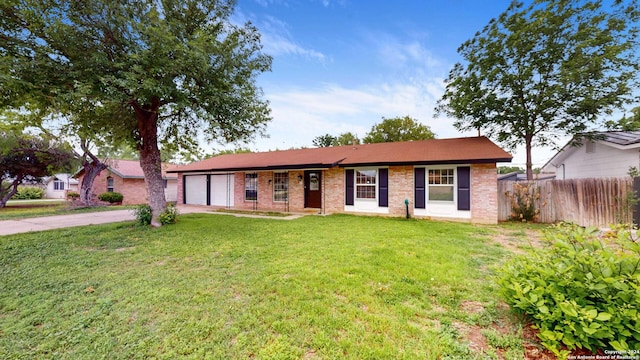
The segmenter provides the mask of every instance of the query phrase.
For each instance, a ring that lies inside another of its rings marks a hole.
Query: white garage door
[[[184,178],[185,202],[186,204],[201,205],[206,205],[207,203],[206,198],[207,194],[206,185],[206,175],[185,175]]]
[[[233,174],[224,174],[222,175],[211,175],[210,181],[211,191],[211,206],[221,206],[232,207],[234,204],[234,179]]]

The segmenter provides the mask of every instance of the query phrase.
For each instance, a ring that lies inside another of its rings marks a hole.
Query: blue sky
[[[239,0],[234,17],[235,22],[252,22],[260,31],[265,53],[273,56],[272,72],[261,75],[258,81],[270,103],[273,120],[267,127],[268,139],[257,138],[249,147],[253,150],[261,151],[299,147],[312,147],[312,140],[317,136],[328,133],[334,135],[350,131],[362,138],[383,117],[410,116],[429,126],[439,138],[474,136],[478,133],[460,133],[453,126],[453,120],[444,117],[434,118],[434,107],[444,91],[444,82],[451,67],[461,59],[457,52],[458,47],[508,7],[510,0],[477,1],[472,0]],[[534,150],[534,166],[542,166],[554,153],[549,149]],[[524,151],[516,150],[513,165],[524,166]]]

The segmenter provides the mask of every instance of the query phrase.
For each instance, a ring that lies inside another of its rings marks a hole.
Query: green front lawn
[[[56,215],[67,215],[79,213],[115,210],[131,208],[126,206],[100,206],[85,208],[71,208],[68,202],[61,200],[10,200],[5,208],[0,208],[0,220],[8,220],[29,218]]]
[[[0,237],[0,358],[111,359],[117,358],[308,359],[433,359],[448,356],[455,358],[523,358],[522,334],[497,297],[491,267],[512,254],[489,238],[497,229],[466,224],[338,215],[325,217],[309,216],[296,220],[258,219],[208,214],[181,215],[178,224],[155,229],[124,223]]]

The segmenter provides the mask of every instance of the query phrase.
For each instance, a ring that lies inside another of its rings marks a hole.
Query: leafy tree
[[[339,135],[337,137],[330,134],[326,134],[318,136],[313,140],[313,145],[316,147],[321,147],[340,146],[349,145],[356,144],[360,144],[361,142],[357,136],[350,132],[346,132]]]
[[[261,134],[270,118],[270,110],[255,82],[257,75],[271,68],[271,58],[263,53],[258,30],[250,24],[236,25],[229,20],[236,2],[232,0],[188,0],[180,1],[146,0],[140,1],[118,0],[99,0],[87,2],[71,2],[55,0],[26,0],[0,5],[0,75],[0,85],[0,108],[13,107],[46,114],[74,115],[68,119],[108,138],[125,140],[138,151],[147,186],[149,202],[153,212],[152,225],[159,226],[158,216],[166,206],[161,170],[160,144],[166,146],[168,151],[197,148],[200,139],[207,141],[246,141],[256,134]]]
[[[234,149],[232,149],[218,150],[204,156],[201,158],[204,159],[209,158],[217,156],[231,154],[237,154],[250,153],[254,152],[250,149],[246,147],[238,147]]]
[[[105,144],[102,146],[98,147],[96,156],[104,159],[108,158],[112,159],[131,160],[139,160],[139,154],[135,148],[133,148],[127,144],[125,144],[122,146],[115,146],[111,144]]]
[[[611,131],[636,131],[640,130],[640,107],[634,107],[631,111],[631,116],[627,118],[626,113],[622,118],[617,121],[612,121],[612,120],[605,122],[606,128]]]
[[[25,182],[33,182],[40,181],[43,177],[52,175],[60,171],[68,171],[76,164],[75,155],[68,144],[56,143],[45,138],[23,135],[17,135],[6,132],[0,132],[0,208],[4,207],[9,199],[17,192],[19,185]]]
[[[341,134],[337,136],[334,146],[351,145],[356,144],[360,144],[361,140],[354,134],[350,132],[346,132]]]
[[[316,136],[318,137],[314,138],[312,142],[315,147],[328,147],[335,146],[336,144],[337,139],[335,136],[328,134],[323,134],[325,135]]]
[[[520,168],[522,167],[514,166],[502,166],[498,167],[498,174],[508,174],[514,172],[516,172],[520,174],[524,173],[524,169]]]
[[[466,65],[457,62],[450,72],[443,97],[439,101],[436,113],[444,113],[457,119],[454,125],[460,130],[484,129],[485,133],[511,148],[525,143],[527,178],[532,179],[532,163],[531,150],[533,146],[555,145],[560,136],[582,133],[604,113],[608,113],[632,101],[638,82],[637,40],[639,8],[636,0],[616,1],[605,7],[600,0],[589,1],[567,0],[550,1],[536,0],[526,7],[523,3],[514,1],[502,15],[494,19],[472,38],[461,45],[458,51],[466,61]]]
[[[389,118],[383,118],[382,122],[373,126],[368,134],[364,137],[363,142],[368,144],[371,143],[394,142],[416,140],[434,139],[435,135],[428,126],[421,124],[416,120],[408,116],[403,117]]]

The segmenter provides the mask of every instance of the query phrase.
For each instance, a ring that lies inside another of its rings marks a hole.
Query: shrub
[[[17,192],[12,197],[12,199],[17,200],[25,200],[40,199],[44,198],[45,193],[46,193],[44,189],[38,187],[26,186],[19,186]]]
[[[123,201],[123,196],[121,193],[115,192],[105,192],[98,195],[98,199],[101,201],[109,202],[110,203],[119,203]]]
[[[74,200],[79,199],[80,195],[78,192],[72,191],[68,191],[67,194],[67,199],[72,200]]]
[[[137,220],[140,225],[149,225],[151,224],[152,216],[152,210],[149,204],[142,204],[133,209],[133,213]]]
[[[506,192],[510,200],[512,209],[511,218],[515,220],[527,222],[528,221],[537,221],[540,209],[536,209],[536,203],[540,198],[540,192],[536,184],[527,182],[521,183],[516,182],[513,186],[513,192]]]
[[[177,208],[172,204],[169,204],[164,211],[160,214],[159,219],[161,223],[161,224],[165,225],[170,224],[175,224],[177,221],[177,217],[179,213]]]
[[[511,307],[529,316],[533,321],[543,345],[560,357],[566,357],[571,349],[584,348],[594,351],[598,349],[612,349],[620,351],[640,350],[640,333],[638,329],[640,318],[640,240],[630,231],[622,227],[615,228],[603,237],[599,237],[596,228],[582,228],[572,224],[561,223],[546,235],[547,247],[513,259],[500,268],[499,289],[500,293]]]

